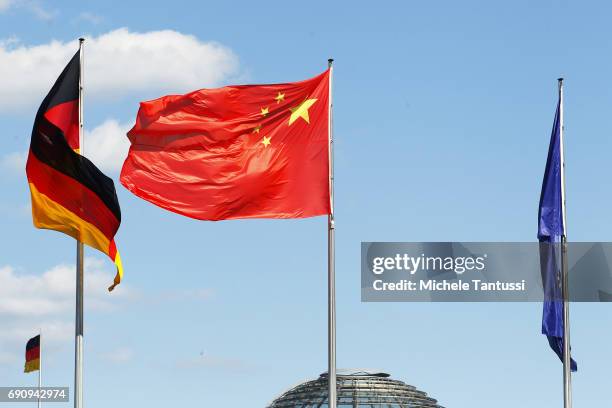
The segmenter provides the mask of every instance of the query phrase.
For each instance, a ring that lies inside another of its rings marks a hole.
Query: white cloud
[[[54,19],[59,13],[55,10],[49,10],[38,1],[36,0],[0,0],[0,12],[4,12],[11,8],[16,8],[18,7],[26,10],[34,15],[37,19],[48,21]]]
[[[13,0],[0,0],[0,12],[2,12],[8,10],[9,7],[14,3]]]
[[[60,264],[38,275],[26,273],[11,266],[0,267],[0,337],[0,349],[4,354],[0,353],[0,364],[15,364],[10,355],[21,356],[26,340],[42,330],[47,348],[55,349],[64,345],[73,337],[74,327],[75,265]],[[94,258],[85,258],[85,306],[87,311],[112,311],[133,295],[123,283],[110,294],[106,290],[113,278],[112,263]]]
[[[117,97],[140,91],[165,91],[178,93],[217,85],[238,72],[238,59],[229,48],[214,42],[203,42],[193,36],[171,30],[155,31],[141,33],[131,32],[124,27],[96,37],[91,37],[86,40],[84,82],[87,97]],[[76,41],[65,42],[53,41],[46,44],[31,46],[10,44],[0,41],[0,88],[3,96],[0,102],[0,112],[26,108],[33,109],[38,105],[67,62],[77,49]]]
[[[4,155],[0,160],[0,166],[5,170],[12,172],[21,174],[25,172],[25,167],[27,156],[27,152],[14,152]]]
[[[30,338],[42,331],[43,339],[43,346],[49,362],[49,356],[54,354],[59,350],[69,345],[74,335],[74,322],[69,317],[74,314],[66,313],[65,316],[40,318],[32,317],[26,317],[12,318],[4,314],[0,314],[0,323],[3,327],[0,331],[0,370],[6,372],[2,366],[6,366],[14,369],[23,365],[23,354],[26,342]]]
[[[75,281],[75,265],[62,264],[49,269],[41,275],[33,275],[21,273],[10,266],[0,267],[0,316],[21,317],[33,317],[56,316],[72,309],[74,305]],[[112,309],[112,302],[121,297],[126,295],[126,288],[121,284],[112,295],[108,294],[107,289],[113,278],[113,274],[104,269],[105,262],[95,258],[87,258],[85,265],[85,290],[86,306],[91,309]]]
[[[24,274],[9,266],[0,267],[0,323],[4,329],[0,333],[0,340],[8,341],[18,339],[22,340],[41,326],[47,337],[53,341],[65,340],[72,326],[70,322],[74,307],[75,279],[75,265],[62,264],[49,269],[41,275]],[[88,310],[108,310],[113,308],[113,303],[126,296],[127,290],[120,286],[116,289],[117,293],[108,294],[107,288],[113,277],[112,273],[106,271],[102,268],[104,261],[87,257],[85,269],[85,304]]]
[[[14,45],[19,44],[20,40],[19,39],[16,35],[12,35],[8,37],[3,39],[0,39],[0,48],[10,48]],[[1,3],[2,0],[0,0]]]
[[[128,152],[130,144],[126,134],[132,126],[131,124],[122,124],[112,118],[104,122],[90,131],[85,131],[84,151],[85,155],[104,172],[117,172],[120,170]]]
[[[0,334],[0,344],[5,343],[13,343],[22,344],[41,330],[44,334],[45,342],[56,343],[68,340],[73,337],[74,329],[74,324],[67,321],[57,320],[39,320],[26,318],[21,320],[17,323],[3,322],[6,326]]]
[[[21,269],[10,266],[0,266],[0,365],[21,365],[23,349],[26,340],[42,330],[47,350],[56,350],[66,347],[74,335],[75,266],[67,263],[54,266],[41,274],[24,273]],[[160,307],[167,309],[170,303],[175,302],[183,303],[190,299],[197,301],[210,297],[210,290],[194,288],[169,292],[154,292],[143,294],[128,287],[123,282],[110,295],[107,289],[114,276],[113,264],[108,260],[87,257],[85,261],[85,300],[86,316],[91,312],[108,312],[117,313],[119,308],[125,307],[126,303],[142,305],[145,310],[151,310],[151,306],[161,303]],[[244,369],[244,365],[239,360],[205,357],[205,362],[198,359],[188,359],[180,363],[186,367],[198,367],[223,368],[236,371]],[[123,346],[98,352],[101,358],[113,364],[121,364],[131,361],[134,357],[134,349]]]

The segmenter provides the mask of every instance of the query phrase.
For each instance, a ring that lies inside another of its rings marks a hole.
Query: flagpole
[[[42,357],[43,353],[42,354],[43,349],[42,344],[42,329],[39,329],[39,356],[38,389],[38,408],[41,408],[41,401],[40,396],[42,380],[42,373],[43,361]]]
[[[77,241],[76,289],[75,337],[75,371],[74,394],[74,408],[82,408],[83,404],[83,392],[82,388],[83,380],[83,282],[84,276],[83,272],[84,262],[84,247],[82,241]],[[83,72],[84,68],[83,63],[84,57],[83,53],[84,49],[84,38],[79,38],[80,63],[79,72],[79,151],[82,156],[84,153],[83,136]]]
[[[332,94],[333,76],[333,58],[328,59],[328,67],[330,72],[329,87],[329,108],[328,121],[329,143],[329,181],[330,203],[330,213],[328,217],[328,387],[329,391],[328,396],[328,408],[336,408],[337,404],[336,389],[336,314],[335,291],[335,231],[334,208],[334,178],[333,145],[333,122],[332,118],[333,106]]]
[[[564,395],[564,408],[572,408],[571,379],[571,365],[570,330],[569,295],[569,285],[567,259],[566,216],[565,177],[564,140],[563,77],[558,79],[559,95],[560,146],[561,168],[561,193],[563,213],[563,228],[561,257],[562,277],[562,287],[564,307],[563,310],[563,325],[564,329],[563,336],[563,363]]]

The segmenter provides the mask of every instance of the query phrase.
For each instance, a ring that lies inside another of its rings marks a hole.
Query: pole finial
[[[84,37],[80,37],[78,40],[81,45],[83,42],[85,42],[85,38]]]
[[[328,67],[331,67],[333,64],[334,60],[333,58],[329,58],[328,61]]]
[[[558,80],[558,82],[562,83],[564,80],[564,78],[563,77],[559,77]]]

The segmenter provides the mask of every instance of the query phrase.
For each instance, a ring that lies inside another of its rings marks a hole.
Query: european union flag
[[[540,198],[538,220],[538,238],[540,242],[540,262],[545,298],[543,307],[542,328],[542,333],[547,336],[550,346],[563,362],[564,306],[562,288],[562,271],[557,260],[561,241],[565,234],[565,221],[563,201],[562,158],[562,148],[560,114],[561,105],[558,103],[550,141],[547,160]],[[571,358],[571,371],[577,371],[577,363]]]

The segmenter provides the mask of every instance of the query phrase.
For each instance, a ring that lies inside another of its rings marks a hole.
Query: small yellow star
[[[261,142],[266,148],[271,144],[271,137],[268,137],[264,136]]]
[[[265,117],[266,116],[269,114],[269,108],[267,107],[263,108],[261,108],[261,115]]]
[[[258,125],[254,128],[253,129],[252,133],[259,133],[262,127],[261,125]]]
[[[285,95],[286,94],[282,93],[278,92],[277,96],[274,98],[278,104],[282,101],[284,101]]]
[[[291,114],[289,121],[289,126],[293,124],[300,117],[308,123],[309,123],[309,114],[308,110],[318,99],[307,99],[296,107],[290,108]]]

